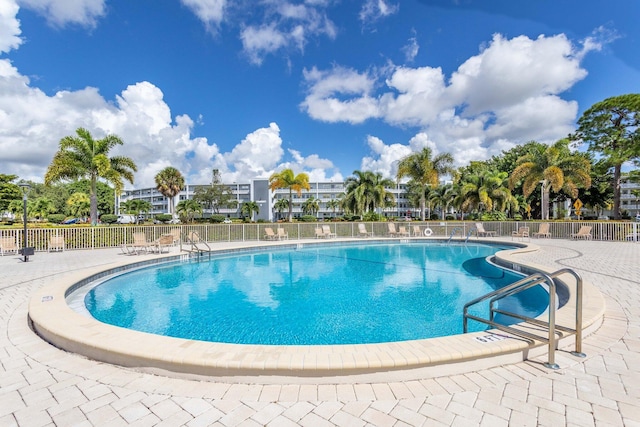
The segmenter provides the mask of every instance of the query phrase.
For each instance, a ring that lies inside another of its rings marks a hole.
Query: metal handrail
[[[511,333],[528,338],[540,340],[548,342],[548,360],[545,366],[552,369],[559,369],[555,361],[556,334],[558,330],[576,335],[575,350],[571,354],[581,357],[586,356],[581,352],[582,336],[582,279],[579,274],[567,267],[550,274],[535,273],[507,286],[479,297],[465,304],[463,311],[463,329],[465,334],[468,330],[468,318]],[[495,303],[501,299],[543,283],[547,284],[549,297],[548,322],[499,309],[494,307]],[[555,317],[556,307],[556,285],[553,279],[564,273],[572,274],[576,279],[576,328],[572,329],[564,326],[556,325]],[[519,319],[525,322],[548,328],[548,339],[528,332],[496,323],[493,318],[496,313],[505,315]],[[489,320],[468,313],[469,307],[489,299]]]
[[[462,231],[462,228],[460,227],[454,227],[452,230],[452,231],[448,240],[447,239],[447,243],[450,243],[453,238],[453,237],[458,230]]]

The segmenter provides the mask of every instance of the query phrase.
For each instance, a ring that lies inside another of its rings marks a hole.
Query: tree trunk
[[[288,222],[292,222],[292,189],[290,186],[289,201],[289,209]]]
[[[97,182],[96,184],[97,179],[94,177],[92,177],[91,182],[90,206],[90,220],[92,226],[96,226],[98,218],[97,217]]]
[[[423,194],[420,199],[421,221],[422,220],[424,223],[425,219],[425,201],[424,192],[423,190]]]
[[[621,193],[621,165],[617,164],[614,168],[614,173],[613,182],[614,192],[613,215],[613,219],[617,220],[621,219],[620,209]]]

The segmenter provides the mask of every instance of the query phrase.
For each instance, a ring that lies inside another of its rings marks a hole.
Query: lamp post
[[[24,226],[23,237],[23,247],[22,254],[24,257],[23,261],[27,263],[29,253],[28,249],[27,232],[27,197],[31,187],[28,183],[22,182],[18,184],[23,194],[23,222]]]

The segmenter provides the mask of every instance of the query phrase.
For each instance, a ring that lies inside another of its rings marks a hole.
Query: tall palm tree
[[[360,215],[366,212],[373,212],[378,207],[389,207],[394,205],[395,200],[393,195],[387,188],[396,186],[391,179],[385,178],[379,173],[374,173],[370,171],[363,171],[355,170],[352,175],[345,180],[345,188],[346,194],[344,198],[343,206],[350,212]]]
[[[302,205],[302,209],[305,214],[314,215],[319,211],[319,200],[314,198],[315,197],[311,197],[304,201]]]
[[[174,199],[181,191],[185,184],[184,178],[180,171],[173,167],[166,167],[159,172],[155,177],[156,189],[162,194],[169,199],[168,213],[173,215],[175,210],[174,207]]]
[[[66,179],[75,180],[86,178],[91,182],[90,197],[90,208],[91,224],[96,226],[98,217],[97,212],[97,183],[99,179],[103,179],[112,184],[117,194],[121,193],[124,187],[123,178],[133,184],[134,178],[133,172],[138,168],[130,157],[120,156],[108,157],[109,151],[117,145],[123,145],[123,141],[117,135],[107,135],[104,139],[94,140],[89,131],[83,128],[76,129],[77,137],[67,136],[61,139],[59,143],[59,148],[45,174],[45,184],[48,185]]]
[[[578,196],[578,188],[583,187],[587,188],[591,186],[591,179],[590,175],[591,163],[583,154],[573,153],[569,150],[569,140],[563,139],[548,147],[539,147],[518,159],[516,167],[509,180],[511,190],[522,181],[522,191],[525,197],[529,196],[541,182],[543,187],[542,214],[542,220],[549,220],[549,198],[551,190],[558,192],[562,191],[574,199]]]
[[[252,220],[253,222],[253,216],[254,212],[259,214],[259,204],[254,201],[247,201],[242,204],[241,209],[241,213],[249,217],[251,222]]]
[[[278,198],[276,202],[274,203],[274,207],[278,213],[278,217],[281,218],[282,214],[283,211],[288,209],[290,204],[288,199],[284,198]]]
[[[282,188],[289,188],[289,209],[288,218],[290,223],[292,221],[293,191],[296,191],[297,195],[300,196],[303,189],[310,191],[309,176],[305,173],[301,173],[294,175],[293,169],[285,169],[280,172],[274,173],[269,177],[269,188],[273,191]]]
[[[440,176],[452,171],[453,158],[451,154],[447,153],[442,153],[432,158],[432,150],[426,146],[419,152],[411,154],[401,159],[398,164],[397,177],[397,181],[407,176],[424,188],[428,186],[434,186],[438,185]],[[420,199],[421,219],[425,221],[425,204],[426,200],[423,194]]]

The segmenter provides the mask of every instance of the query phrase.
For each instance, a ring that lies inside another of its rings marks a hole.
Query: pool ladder
[[[532,342],[539,341],[548,342],[548,360],[543,366],[552,369],[559,369],[555,361],[555,352],[557,344],[556,335],[563,336],[575,335],[575,349],[571,354],[578,357],[586,357],[582,350],[582,277],[572,269],[564,268],[550,274],[540,273],[535,273],[512,284],[479,297],[465,304],[463,311],[463,332],[468,333],[468,319],[483,323],[500,330],[525,338]],[[495,305],[501,299],[541,284],[546,284],[548,288],[549,299],[548,314],[548,322],[515,313],[502,310]],[[576,281],[575,329],[556,324],[555,316],[556,310],[556,284],[554,279],[565,273],[573,275]],[[548,333],[547,338],[527,331],[517,325],[511,326],[502,325],[494,321],[495,314],[500,314],[519,319],[526,323],[533,325]],[[489,320],[469,313],[469,308],[489,299]]]

